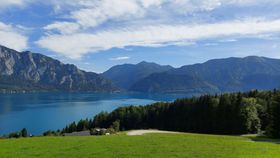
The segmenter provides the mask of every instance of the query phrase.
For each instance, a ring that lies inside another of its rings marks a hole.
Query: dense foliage
[[[280,138],[280,95],[279,93],[275,96],[274,97],[271,107],[269,111],[269,116],[270,124],[268,126],[267,130],[267,134],[273,137]]]
[[[10,133],[8,136],[4,136],[4,137],[9,138],[15,138],[28,137],[28,135],[29,137],[28,132],[26,128],[23,128],[21,131],[17,132]]]
[[[162,102],[144,106],[135,106],[121,107],[115,110],[110,113],[102,112],[91,119],[82,120],[77,123],[73,122],[62,130],[63,133],[69,133],[75,131],[80,131],[98,127],[105,128],[112,126],[115,121],[119,122],[118,128],[122,130],[155,128],[157,129],[199,133],[222,134],[239,134],[258,133],[265,130],[267,135],[274,137],[280,137],[280,114],[280,91],[273,90],[265,92],[253,91],[246,93],[235,93],[218,95],[212,96],[208,95],[197,97],[183,99],[179,99],[171,103],[166,103]]]

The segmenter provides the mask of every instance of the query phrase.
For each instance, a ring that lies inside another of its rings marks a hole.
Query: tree
[[[20,136],[23,137],[28,137],[28,133],[26,128],[23,128],[20,133]]]
[[[75,122],[74,122],[70,124],[67,132],[68,133],[76,132],[77,131],[77,127]]]
[[[120,131],[120,122],[121,121],[117,120],[112,123],[112,127],[116,133],[117,132]]]
[[[77,131],[84,131],[89,129],[89,123],[88,119],[84,120],[80,120],[77,125]]]
[[[258,133],[260,130],[261,126],[261,122],[258,116],[258,112],[257,109],[256,100],[253,98],[243,98],[242,102],[241,113],[242,121],[245,134],[246,133]]]
[[[276,138],[280,138],[280,94],[278,94],[275,98],[272,105],[270,112],[270,122],[267,128],[266,133],[271,137]]]
[[[110,115],[106,112],[102,112],[100,113],[94,117],[93,124],[94,127],[102,127],[102,128],[111,125],[109,124],[108,123],[108,115]]]
[[[146,129],[150,128],[157,129],[199,133],[220,134],[237,134],[258,133],[262,128],[262,130],[266,129],[266,133],[274,137],[280,137],[280,91],[275,90],[273,91],[257,91],[242,93],[236,93],[217,95],[213,96],[207,95],[196,97],[182,99],[178,99],[171,103],[162,103],[160,102],[145,106],[134,106],[120,107],[109,113],[101,112],[92,119],[88,120],[88,119],[79,121],[77,126],[74,122],[64,128],[62,132],[65,133],[69,133],[86,129],[90,129],[111,128],[115,131],[137,129]],[[93,129],[91,133],[94,133]]]

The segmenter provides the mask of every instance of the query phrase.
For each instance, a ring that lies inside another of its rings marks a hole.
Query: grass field
[[[243,137],[225,136],[202,135],[194,134],[148,134],[141,136],[129,136],[122,134],[121,135],[94,137],[43,137],[20,139],[0,140],[0,158],[31,158],[35,157],[50,158],[102,158],[108,157],[119,158],[132,158],[136,157],[143,158],[280,158],[280,145],[275,142],[254,141],[250,138]]]

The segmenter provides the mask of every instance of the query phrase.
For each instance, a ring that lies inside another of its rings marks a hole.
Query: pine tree
[[[273,102],[272,106],[270,110],[270,122],[267,128],[267,131],[266,131],[269,136],[276,138],[280,138],[280,94],[278,94],[275,98]]]
[[[23,137],[27,137],[28,135],[27,129],[25,128],[23,128],[20,133],[20,136]]]

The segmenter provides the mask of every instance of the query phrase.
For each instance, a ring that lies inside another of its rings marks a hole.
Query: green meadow
[[[278,141],[274,141],[252,137],[230,136],[207,135],[197,134],[148,134],[140,136],[128,136],[124,134],[118,134],[120,135],[87,137],[41,137],[12,139],[4,139],[0,140],[0,157],[3,158],[66,158],[133,158],[137,157],[140,158],[280,158],[280,145]]]

